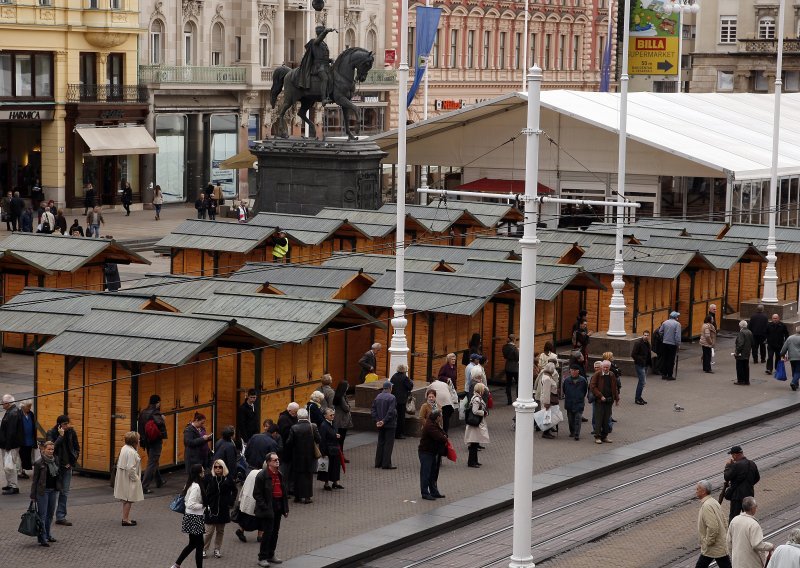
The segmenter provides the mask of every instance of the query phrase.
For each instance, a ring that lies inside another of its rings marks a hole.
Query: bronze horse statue
[[[374,56],[372,52],[359,47],[346,48],[331,65],[332,87],[332,100],[342,108],[345,128],[349,140],[355,140],[356,136],[351,131],[349,123],[352,112],[359,117],[359,109],[351,101],[357,83],[366,80],[367,74],[374,64]],[[325,98],[320,91],[319,79],[313,76],[311,88],[297,88],[295,80],[300,69],[292,69],[286,66],[280,66],[273,73],[271,95],[271,105],[275,109],[279,94],[284,90],[284,100],[278,111],[279,137],[288,138],[288,131],[284,116],[288,109],[299,100],[300,104],[298,115],[304,123],[308,125],[310,137],[315,139],[316,133],[315,125],[308,119],[308,112],[314,103],[320,102]]]

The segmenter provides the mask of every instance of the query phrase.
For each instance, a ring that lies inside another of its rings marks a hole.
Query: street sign
[[[667,14],[664,10],[664,0],[633,0],[631,4],[631,19],[629,51],[629,75],[677,75],[678,69],[679,47],[679,24],[678,15],[674,13]]]

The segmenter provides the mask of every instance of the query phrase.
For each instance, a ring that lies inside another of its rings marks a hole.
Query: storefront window
[[[235,198],[237,191],[238,170],[225,170],[219,169],[219,164],[226,159],[238,153],[237,136],[237,115],[233,114],[226,115],[212,115],[210,119],[211,147],[210,180],[212,184],[222,186],[223,194],[226,198]]]
[[[160,151],[156,156],[156,183],[161,186],[165,202],[182,202],[186,200],[185,181],[186,145],[186,115],[156,115],[156,141]]]
[[[15,60],[15,96],[20,97],[29,97],[33,95],[32,84],[32,55],[16,55]]]

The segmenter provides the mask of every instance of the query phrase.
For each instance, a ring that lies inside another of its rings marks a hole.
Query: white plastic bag
[[[546,431],[556,426],[563,421],[563,415],[558,405],[552,405],[548,410],[542,409],[535,412],[534,417],[535,422],[542,431]],[[550,422],[545,424],[544,420],[548,413],[550,417]]]
[[[320,472],[328,472],[329,468],[329,457],[327,456],[323,456],[318,459],[317,467],[317,471]]]
[[[468,402],[466,395],[462,400],[460,400],[458,405],[459,419],[462,423],[465,421],[465,415]]]
[[[14,454],[7,450],[4,454],[4,461],[3,465],[5,470],[16,470],[16,464],[14,458]]]

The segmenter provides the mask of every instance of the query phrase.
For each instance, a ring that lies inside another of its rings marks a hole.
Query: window
[[[81,85],[96,85],[96,53],[81,53],[79,57],[79,76]]]
[[[51,0],[39,0],[39,5],[42,6],[51,6]]]
[[[483,38],[483,69],[488,69],[490,66],[490,53],[491,31],[484,31]]]
[[[377,49],[377,33],[373,30],[368,30],[366,38],[366,48],[371,52],[375,53]],[[437,39],[438,41],[438,34]]]
[[[184,65],[193,65],[195,60],[194,55],[194,28],[192,23],[187,22],[184,27],[183,59]]]
[[[12,89],[13,85],[12,76],[12,54],[0,54],[0,97],[11,97],[13,92]]]
[[[437,30],[434,39],[434,41],[428,64],[429,67],[434,68],[439,65],[440,49],[439,51],[440,38],[441,30]]]
[[[682,27],[682,33],[683,39],[688,40],[696,38],[696,26],[692,25],[688,25],[684,24]]]
[[[572,70],[579,70],[580,66],[580,36],[576,35],[573,37],[572,62]]]
[[[269,28],[265,25],[263,25],[260,30],[259,35],[259,60],[261,68],[270,66],[270,37]]]
[[[450,29],[450,43],[449,68],[456,68],[457,64],[457,57],[458,35],[458,30],[454,29]]]
[[[163,25],[160,20],[154,20],[151,26],[150,35],[150,64],[154,65],[158,65],[162,63],[162,55]]]
[[[542,67],[543,70],[547,70],[550,65],[552,36],[551,34],[546,34],[545,38],[544,59]]]
[[[758,92],[768,92],[768,81],[764,71],[760,70],[758,71],[753,71],[753,91]]]
[[[241,36],[235,36],[235,61],[237,62],[241,61],[242,47],[242,40]]]
[[[717,86],[717,92],[729,92],[733,91],[734,87],[734,75],[733,71],[718,71]]]
[[[122,100],[123,70],[124,72],[123,54],[113,53],[108,55],[106,64],[108,92],[107,95],[108,100]]]
[[[466,68],[470,68],[470,69],[474,67],[474,50],[475,34],[475,30],[468,30],[467,47],[467,53]]]
[[[538,63],[536,55],[537,53],[536,49],[538,42],[538,34],[533,33],[530,37],[530,46],[529,44],[530,54],[529,59],[527,62],[527,67],[529,68]],[[547,69],[541,65],[538,65],[544,69]]]
[[[122,0],[110,0],[110,8],[113,10],[118,10],[122,9]]]
[[[97,9],[98,7],[98,0],[89,0],[89,8],[92,9]]]
[[[410,68],[417,68],[417,62],[415,61],[416,55],[414,46],[415,32],[415,27],[409,27],[408,32],[408,60]]]
[[[737,16],[720,16],[720,37],[719,44],[735,44],[737,35]]]
[[[33,83],[32,78],[33,74],[32,65],[32,55],[15,55],[15,91],[14,95],[17,97],[31,97],[33,94]]]
[[[35,80],[34,89],[36,96],[49,96],[52,92],[52,61],[49,54],[36,54],[34,57]]]
[[[521,60],[522,38],[522,33],[515,33],[514,59],[514,69],[518,70],[521,66]]]
[[[597,50],[598,60],[596,61],[596,65],[598,69],[602,69],[604,62],[604,54],[606,47],[606,40],[604,36],[600,35],[598,38],[598,46]]]
[[[356,38],[355,33],[352,29],[348,29],[345,35],[345,49],[356,46]]]
[[[800,91],[800,71],[786,71],[783,73],[784,77],[783,85],[786,92],[796,92]]]
[[[217,22],[212,26],[211,41],[211,66],[219,66],[224,64],[224,29],[221,23]]]
[[[10,98],[14,97],[27,98],[53,98],[53,86],[52,55],[48,53],[18,53],[5,51],[0,54],[0,98]]]
[[[759,19],[758,30],[758,39],[775,39],[775,19],[772,17],[763,17]]]
[[[498,66],[501,70],[506,68],[506,52],[507,32],[500,32],[499,41],[499,50],[498,57],[499,61]]]
[[[566,41],[566,36],[560,34],[559,41],[559,54],[558,69],[562,70],[566,69],[565,61]]]

